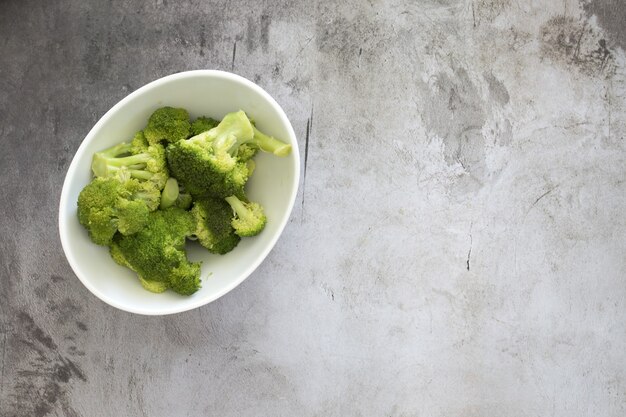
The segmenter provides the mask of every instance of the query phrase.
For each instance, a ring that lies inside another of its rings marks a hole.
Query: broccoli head
[[[183,188],[194,198],[213,197],[223,198],[234,194],[242,197],[245,184],[249,176],[248,164],[236,162],[228,172],[219,172],[210,162],[211,155],[200,149],[186,145],[185,141],[181,141],[167,147],[167,157],[170,170]]]
[[[241,238],[236,234],[231,224],[233,213],[231,207],[223,199],[213,198],[208,198],[201,200],[196,200],[191,211],[196,223],[196,228],[194,234],[200,244],[213,253],[220,254],[224,254],[229,252],[236,247]]]
[[[143,288],[151,292],[156,293],[161,293],[165,291],[168,287],[167,283],[159,281],[147,280],[142,277],[138,275],[138,277]],[[112,245],[110,248],[110,254],[114,261],[120,265],[128,268],[134,271],[134,270],[117,245]]]
[[[140,131],[133,139],[132,143],[122,143],[102,151],[95,153],[92,160],[92,171],[96,177],[111,177],[128,174],[133,178],[150,181],[154,183],[158,189],[162,189],[168,177],[168,172],[164,146],[157,144],[144,146],[143,136]]]
[[[225,198],[226,202],[230,205],[234,213],[231,224],[234,229],[236,234],[242,237],[254,236],[259,234],[264,228],[267,220],[263,210],[263,207],[257,203],[241,201],[238,197],[233,195]]]
[[[201,287],[200,276],[201,269],[199,263],[182,262],[171,270],[169,281],[170,288],[180,295],[191,295],[197,291]]]
[[[201,133],[209,130],[217,126],[220,123],[216,120],[208,117],[198,117],[191,125],[190,133],[192,137]]]
[[[189,113],[183,108],[163,107],[156,110],[150,117],[147,125],[144,130],[144,134],[149,144],[153,145],[163,141],[172,143],[188,138],[190,131]]]
[[[137,273],[144,287],[154,292],[160,292],[165,288],[170,288],[181,295],[191,295],[200,288],[200,264],[189,262],[184,248],[186,237],[191,236],[195,229],[195,223],[192,215],[187,211],[175,207],[150,213],[147,225],[135,234],[128,236],[116,235],[111,245],[110,253],[114,260],[119,264],[129,268]]]
[[[117,231],[124,235],[130,235],[138,232],[147,224],[150,210],[154,205],[152,200],[146,200],[142,185],[136,179],[128,179],[123,181],[118,178],[96,178],[81,190],[78,199],[78,215],[79,221],[88,231],[93,242],[100,245],[109,245]]]
[[[253,134],[252,125],[243,111],[227,114],[219,125],[208,131],[199,134],[187,140],[174,143],[167,147],[167,161],[172,174],[192,196],[198,198],[212,196],[224,198],[229,195],[242,195],[244,186],[249,176],[248,169],[245,163],[239,162],[235,155],[241,143],[251,140]]]

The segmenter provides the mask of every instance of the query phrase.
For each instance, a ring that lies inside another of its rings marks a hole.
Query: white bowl
[[[293,207],[299,182],[299,153],[294,131],[284,111],[270,95],[251,81],[230,73],[212,70],[197,70],[170,75],[150,83],[133,92],[118,103],[103,116],[90,131],[75,154],[67,173],[62,190],[59,211],[59,225],[61,242],[68,261],[76,275],[91,292],[106,303],[129,312],[150,315],[163,315],[185,311],[207,304],[232,290],[251,274],[266,257],[277,241],[287,222]],[[148,118],[153,111],[162,106],[182,107],[188,110],[192,118],[203,115],[221,118],[227,113],[241,109],[254,119],[259,130],[292,144],[291,155],[282,158],[260,152],[256,158],[256,169],[246,187],[249,198],[263,205],[268,219],[265,229],[256,237],[243,239],[235,249],[226,255],[213,255],[195,243],[187,243],[187,249],[190,259],[202,262],[202,288],[191,296],[180,296],[169,290],[161,294],[150,293],[142,288],[134,272],[116,264],[109,256],[108,248],[93,244],[77,218],[77,199],[80,191],[91,179],[90,165],[93,153],[123,141],[129,141],[135,132],[144,128]]]

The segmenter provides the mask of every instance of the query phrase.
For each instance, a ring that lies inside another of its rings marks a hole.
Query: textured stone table
[[[626,5],[620,0],[593,1],[429,0],[414,2],[293,2],[59,1],[0,1],[0,200],[4,213],[0,218],[0,415],[4,417],[79,416],[459,416],[626,416],[626,114]],[[242,285],[218,301],[191,312],[161,318],[130,315],[101,303],[80,284],[64,258],[57,231],[57,207],[63,178],[76,148],[97,119],[118,100],[147,82],[173,72],[200,68],[227,69],[254,80],[270,92],[286,110],[300,139],[303,172],[298,201],[286,231],[264,264]]]

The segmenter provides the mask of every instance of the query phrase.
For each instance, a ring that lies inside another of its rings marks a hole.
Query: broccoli
[[[140,276],[138,277],[143,288],[151,292],[156,293],[161,293],[168,289],[168,285],[166,282],[150,280],[147,280]],[[112,245],[110,248],[110,254],[114,261],[120,265],[128,268],[134,271],[132,267],[127,260],[121,251],[118,245]]]
[[[170,177],[166,182],[161,194],[160,209],[165,209],[175,205],[179,195],[179,189],[178,184],[176,178]]]
[[[194,198],[213,197],[218,197],[222,198],[234,194],[239,196],[243,195],[243,190],[249,176],[248,166],[244,163],[236,163],[230,171],[225,173],[217,172],[208,161],[210,157],[204,152],[189,146],[184,145],[185,140],[174,145],[170,145],[167,150],[168,161],[171,172],[187,192]]]
[[[267,152],[272,153],[277,156],[283,157],[288,155],[291,151],[291,145],[285,143],[273,137],[267,135],[261,132],[254,126],[253,127],[254,134],[250,144],[259,148],[263,151]]]
[[[218,125],[207,131],[202,130],[189,140],[197,139],[203,141],[208,140],[212,142],[212,146],[216,154],[222,154],[227,151],[231,156],[237,156],[240,161],[246,161],[255,155],[255,149],[260,149],[266,152],[272,153],[277,156],[287,156],[291,151],[291,145],[285,143],[258,130],[244,112],[240,111],[227,114]],[[210,126],[208,121],[198,125],[199,129]],[[212,119],[205,119],[214,122],[216,122]],[[243,145],[243,149],[239,150]]]
[[[195,136],[201,133],[209,130],[217,126],[220,123],[216,120],[208,117],[198,117],[191,125],[190,132],[191,136]]]
[[[170,208],[165,210],[158,210],[150,213],[148,222],[145,227],[135,234],[130,236],[116,235],[111,245],[110,253],[114,260],[119,264],[129,268],[137,273],[144,287],[154,292],[161,291],[165,288],[170,288],[181,295],[191,295],[200,288],[200,264],[189,262],[184,247],[185,239],[194,232],[195,224],[193,217],[189,212],[178,208]]]
[[[187,262],[179,264],[179,265],[171,270],[170,280],[169,284],[173,291],[182,295],[192,295],[201,287],[200,276],[200,263],[193,263]]]
[[[111,177],[121,175],[127,173],[133,178],[150,181],[154,183],[158,189],[162,189],[168,177],[168,173],[164,147],[158,144],[144,146],[141,132],[138,132],[131,143],[122,143],[101,151],[94,154],[91,167],[93,172],[96,177]]]
[[[254,236],[259,234],[264,228],[267,220],[263,211],[263,207],[257,203],[241,201],[238,197],[233,195],[225,198],[226,202],[230,205],[234,213],[231,224],[234,229],[236,234],[242,237]]]
[[[109,245],[117,231],[124,235],[130,235],[136,233],[146,225],[149,217],[149,213],[154,205],[154,196],[148,193],[139,181],[132,179],[121,180],[115,177],[111,178],[96,178],[81,191],[78,198],[78,215],[79,221],[88,231],[93,242],[100,245]]]
[[[146,127],[144,130],[144,134],[149,144],[153,145],[163,141],[170,143],[174,143],[180,140],[185,139],[189,136],[191,126],[188,113],[184,108],[162,107],[153,112],[149,119]]]
[[[182,189],[181,189],[174,205],[174,206],[182,209],[187,210],[192,206],[193,201],[191,195],[187,193],[184,193]]]
[[[239,243],[240,239],[231,225],[231,220],[233,216],[232,209],[224,200],[215,198],[211,198],[195,201],[191,212],[196,222],[196,228],[194,234],[197,238],[200,244],[213,253],[220,254],[224,254],[230,252]]]
[[[171,176],[166,182],[165,186],[161,194],[160,209],[165,209],[173,206],[178,207],[184,209],[188,209],[192,203],[192,199],[190,195],[183,192],[181,192],[180,188],[176,179]]]
[[[219,125],[208,131],[199,134],[187,140],[174,143],[167,147],[167,157],[168,165],[173,175],[193,197],[198,198],[212,196],[223,198],[232,194],[242,196],[244,186],[248,178],[248,169],[245,163],[240,163],[234,155],[240,143],[251,140],[253,133],[252,126],[243,111],[227,114]]]

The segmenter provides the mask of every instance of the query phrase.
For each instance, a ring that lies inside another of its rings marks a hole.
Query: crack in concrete
[[[466,267],[467,271],[470,271],[470,265],[471,255],[473,243],[473,238],[472,233],[473,221],[470,225],[470,230],[469,234],[470,240],[470,245],[467,257],[466,263]]]
[[[303,210],[304,208],[305,201],[306,181],[307,172],[309,149],[309,144],[310,134],[312,130],[313,122],[313,118],[314,106],[312,103],[311,109],[310,116],[307,121],[306,131],[305,138],[305,150],[304,159],[303,178],[302,201],[301,205]]]
[[[234,69],[236,55],[236,51],[237,41],[235,41],[233,45],[232,61],[231,64],[231,71],[235,70]]]

